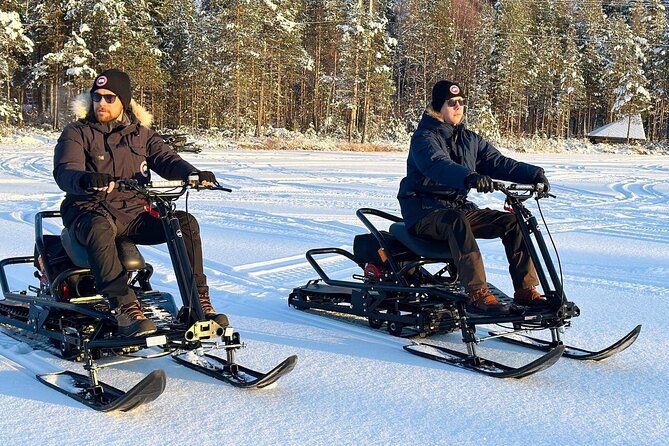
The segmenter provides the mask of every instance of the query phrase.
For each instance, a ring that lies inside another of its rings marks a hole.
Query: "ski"
[[[164,370],[154,370],[126,392],[99,381],[95,386],[91,386],[91,381],[88,376],[69,371],[61,371],[35,375],[39,381],[56,390],[97,411],[104,412],[120,411],[125,412],[150,402],[159,397],[165,389],[166,377]]]
[[[239,388],[252,389],[258,389],[266,387],[274,383],[282,377],[293,370],[297,362],[297,355],[290,356],[267,373],[263,373],[243,366],[235,363],[230,364],[227,360],[210,354],[199,355],[194,352],[190,351],[172,357],[180,364],[197,371],[225,382]]]
[[[564,346],[557,346],[544,355],[525,365],[517,368],[512,367],[489,360],[484,358],[471,356],[465,353],[454,350],[441,346],[430,344],[414,342],[416,343],[403,346],[405,350],[413,354],[433,360],[497,378],[522,378],[543,370],[548,368],[557,362],[563,353]]]
[[[582,360],[600,361],[616,354],[626,349],[634,343],[640,334],[641,325],[637,325],[630,333],[608,347],[597,351],[593,351],[571,346],[565,346],[563,356],[571,359]],[[548,351],[556,346],[557,343],[524,335],[516,333],[509,333],[490,331],[490,335],[497,336],[501,340],[509,343],[543,351]]]

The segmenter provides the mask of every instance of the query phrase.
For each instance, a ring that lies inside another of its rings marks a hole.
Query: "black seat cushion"
[[[123,266],[126,271],[132,271],[141,269],[145,267],[145,260],[133,242],[126,238],[118,238],[116,241],[119,257]],[[64,248],[70,258],[76,266],[83,268],[90,268],[86,251],[84,246],[79,243],[70,233],[66,227],[61,231],[61,241]]]
[[[424,239],[410,234],[403,222],[392,223],[389,229],[390,233],[404,245],[415,253],[424,258],[436,260],[447,260],[452,258],[448,244],[449,243],[434,240]]]

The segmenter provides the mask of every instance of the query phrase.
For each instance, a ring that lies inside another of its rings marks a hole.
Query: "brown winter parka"
[[[116,179],[134,179],[145,185],[151,180],[151,169],[166,180],[186,180],[189,174],[198,171],[192,165],[180,157],[162,138],[156,131],[150,128],[152,117],[148,112],[133,100],[125,115],[123,122],[112,125],[97,122],[93,114],[89,92],[85,92],[74,101],[73,109],[79,120],[66,126],[59,138],[55,148],[53,174],[58,186],[67,194],[60,208],[64,224],[68,228],[82,211],[90,211],[102,214],[120,224],[126,224],[145,211],[146,201],[132,192],[120,192],[116,188],[110,193],[96,191],[88,192],[81,188],[80,181],[83,175],[89,172],[107,173]]]

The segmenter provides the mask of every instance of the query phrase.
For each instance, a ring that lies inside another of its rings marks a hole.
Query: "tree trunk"
[[[316,133],[320,132],[320,81],[321,48],[321,40],[322,36],[321,34],[322,30],[320,24],[318,27],[318,35],[316,44],[316,48],[314,72],[314,82],[312,104],[312,124]]]
[[[279,128],[282,127],[281,122],[281,98],[282,94],[281,89],[281,66],[277,61],[277,70],[276,93],[276,99],[275,128]]]
[[[264,115],[265,93],[265,72],[264,68],[261,68],[260,76],[261,82],[258,101],[258,105],[256,121],[256,125],[255,136],[258,137],[262,134],[264,123]],[[265,65],[267,53],[267,47],[266,43],[263,43],[263,50],[261,67],[264,67]]]
[[[235,68],[235,129],[234,136],[235,140],[238,140],[240,136],[241,93],[240,67],[241,61],[241,44],[239,36],[236,40],[235,49],[235,62],[236,60]],[[241,26],[240,19],[241,14],[239,1],[236,5],[236,23]]]

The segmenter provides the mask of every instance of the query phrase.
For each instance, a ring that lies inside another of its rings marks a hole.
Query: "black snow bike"
[[[36,375],[40,381],[92,408],[101,411],[126,411],[156,399],[165,389],[166,376],[163,370],[155,370],[126,392],[102,382],[99,378],[100,369],[133,361],[170,355],[180,364],[241,388],[263,388],[275,382],[294,368],[298,357],[292,355],[266,374],[238,364],[234,354],[244,346],[238,333],[231,327],[222,327],[204,316],[178,220],[175,215],[175,201],[191,190],[230,190],[219,186],[202,188],[196,181],[163,181],[142,185],[134,180],[118,180],[119,189],[135,192],[146,199],[152,213],[162,221],[170,256],[183,306],[179,311],[171,294],[151,289],[150,280],[153,270],[130,239],[117,239],[121,261],[128,273],[128,283],[137,295],[145,315],[155,322],[158,331],[153,335],[127,338],[118,335],[116,322],[108,304],[97,291],[84,248],[71,237],[67,229],[63,229],[61,235],[45,234],[47,220],[57,219],[56,227],[60,225],[60,213],[56,211],[41,211],[35,215],[35,250],[32,256],[8,258],[0,261],[0,282],[4,296],[0,303],[0,321],[7,334],[36,343],[38,348],[56,349],[62,357],[83,362],[86,375],[64,370]],[[11,291],[8,281],[9,271],[21,264],[33,266],[39,286],[28,285],[25,290]],[[213,354],[220,351],[224,353],[223,357]]]
[[[401,217],[370,208],[359,209],[356,214],[370,233],[355,236],[352,253],[339,248],[310,249],[305,256],[320,278],[294,289],[288,298],[289,305],[302,310],[312,309],[364,317],[372,328],[379,329],[385,324],[389,333],[396,336],[417,335],[422,338],[434,334],[461,331],[466,353],[440,345],[415,341],[403,348],[414,354],[487,375],[502,378],[520,378],[550,367],[561,357],[583,360],[603,360],[629,347],[640,334],[640,325],[609,347],[595,351],[564,345],[562,338],[563,330],[571,325],[571,318],[579,316],[580,309],[566,298],[561,277],[554,264],[536,219],[524,203],[531,198],[539,199],[552,196],[533,186],[495,182],[495,189],[506,195],[505,208],[515,215],[537,272],[547,303],[540,308],[523,307],[512,303],[512,299],[491,284],[489,288],[499,301],[510,304],[510,313],[505,315],[477,314],[466,307],[467,296],[458,280],[457,270],[447,244],[419,238],[408,233]],[[497,339],[545,352],[543,356],[521,367],[513,367],[481,357],[477,352],[477,344],[492,339]],[[342,256],[357,264],[364,273],[352,275],[354,280],[336,280],[330,277],[317,260],[316,256],[334,258]],[[491,331],[482,337],[476,334],[477,325],[500,325],[504,331]],[[528,331],[549,330],[551,341],[527,335]],[[378,230],[369,217],[389,223],[389,231]]]

